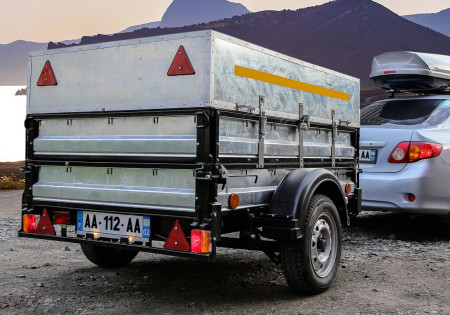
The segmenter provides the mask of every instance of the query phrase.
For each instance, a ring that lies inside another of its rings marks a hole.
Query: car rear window
[[[361,125],[382,125],[386,124],[407,125],[436,125],[441,123],[450,116],[450,102],[442,99],[415,99],[413,100],[398,100],[380,101],[361,109]],[[437,114],[433,114],[435,110]],[[438,106],[442,104],[444,106]]]

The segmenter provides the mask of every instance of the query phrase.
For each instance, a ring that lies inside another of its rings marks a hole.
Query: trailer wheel
[[[114,248],[99,246],[88,244],[81,244],[81,248],[87,259],[93,263],[101,267],[112,268],[123,267],[127,265],[135,258],[139,251],[133,250],[126,250]]]
[[[283,241],[280,243],[281,247],[280,255],[281,261],[281,266],[288,285],[296,292],[302,294],[315,294],[325,291],[332,284],[337,272],[341,254],[342,232],[338,211],[331,199],[324,195],[317,194],[313,196],[308,206],[305,220],[302,225],[303,237],[297,240]]]

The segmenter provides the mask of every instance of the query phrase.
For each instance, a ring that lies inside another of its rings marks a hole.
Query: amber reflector
[[[230,208],[234,210],[235,209],[239,206],[239,204],[240,200],[238,195],[234,193],[230,195],[229,200],[229,204]]]
[[[346,194],[350,194],[351,192],[351,185],[347,183],[345,186],[345,192]]]

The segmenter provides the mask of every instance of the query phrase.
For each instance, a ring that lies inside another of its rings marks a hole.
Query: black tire
[[[112,268],[123,267],[127,265],[135,258],[139,251],[133,250],[126,250],[115,248],[99,246],[88,244],[81,244],[81,248],[87,259],[98,266],[108,268]]]
[[[296,293],[309,295],[322,292],[329,288],[333,281],[337,273],[341,254],[342,236],[342,230],[338,212],[334,204],[327,196],[318,194],[313,196],[308,206],[305,221],[301,223],[304,234],[302,238],[297,240],[280,241],[280,249],[281,267],[288,284]]]

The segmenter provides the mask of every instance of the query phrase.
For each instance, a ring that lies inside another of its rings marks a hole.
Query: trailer
[[[85,256],[96,265],[107,267],[121,267],[131,262],[138,252],[150,252],[213,262],[218,247],[258,250],[266,253],[272,261],[281,266],[288,284],[297,292],[311,294],[326,290],[335,278],[341,254],[341,228],[349,223],[349,218],[360,212],[361,196],[358,180],[359,106],[359,80],[249,43],[217,32],[209,30],[34,52],[30,54],[26,127],[26,186],[23,196],[21,237],[80,243]]]

